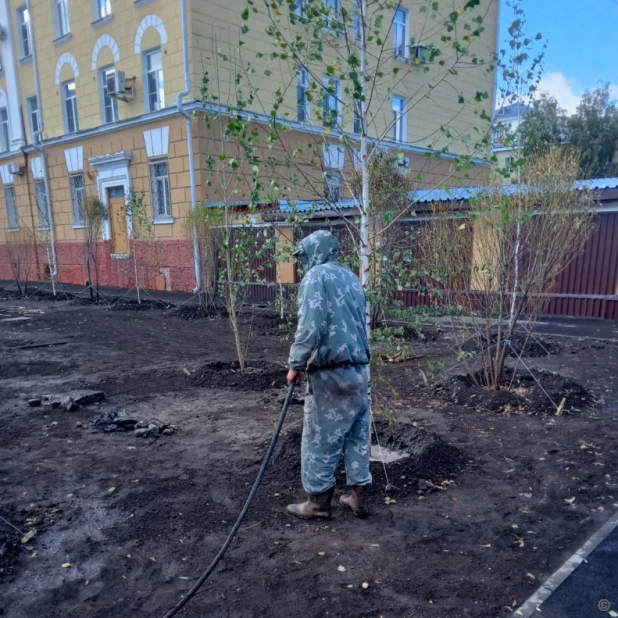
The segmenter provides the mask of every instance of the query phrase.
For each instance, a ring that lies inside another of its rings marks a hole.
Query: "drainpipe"
[[[32,40],[32,57],[36,96],[39,112],[39,128],[32,136],[33,147],[41,154],[42,160],[43,178],[47,196],[48,216],[50,228],[50,235],[51,255],[52,261],[50,275],[52,283],[58,272],[55,242],[55,231],[51,201],[51,194],[49,186],[45,151],[42,145],[43,120],[42,103],[40,88],[36,46],[33,28],[33,14],[31,8],[31,0],[26,0],[26,4],[30,17],[30,33]]]
[[[177,106],[180,114],[184,116],[186,120],[187,136],[187,142],[189,162],[191,208],[195,211],[197,202],[196,191],[193,141],[192,120],[190,115],[184,108],[182,99],[190,94],[191,90],[191,83],[189,59],[189,48],[187,18],[187,4],[186,0],[181,0],[181,10],[185,85],[185,89],[177,94]],[[193,255],[196,286],[193,292],[198,294],[201,290],[201,274],[200,255],[196,225],[193,225]]]

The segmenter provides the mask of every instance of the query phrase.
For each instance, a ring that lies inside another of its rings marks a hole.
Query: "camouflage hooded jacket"
[[[345,365],[364,365],[369,363],[370,353],[365,321],[366,297],[358,277],[337,261],[338,241],[329,231],[319,230],[300,241],[296,253],[306,272],[300,286],[299,297],[298,325],[295,340],[290,350],[289,365],[292,370],[301,371]]]

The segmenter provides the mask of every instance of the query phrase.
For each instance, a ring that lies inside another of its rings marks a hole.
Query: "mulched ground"
[[[0,521],[0,614],[5,618],[119,618],[163,615],[188,590],[217,551],[246,499],[280,412],[279,397],[290,338],[276,318],[242,321],[251,334],[248,356],[255,371],[240,377],[234,365],[234,344],[227,320],[168,319],[162,311],[108,311],[104,306],[12,299],[1,302],[0,307],[25,306],[41,310],[20,321],[0,322],[0,515],[20,529],[20,533]],[[382,446],[408,452],[410,457],[385,466],[390,489],[381,462],[372,463],[371,518],[360,522],[336,503],[331,522],[299,522],[284,515],[285,504],[301,497],[298,461],[302,407],[290,408],[279,446],[254,504],[226,557],[195,599],[179,614],[185,618],[221,617],[456,618],[500,618],[524,601],[618,506],[616,442],[618,438],[618,345],[590,340],[543,338],[558,345],[558,353],[529,362],[556,397],[575,384],[562,417],[542,409],[501,412],[487,407],[489,396],[460,392],[457,400],[424,385],[429,365],[449,367],[454,343],[447,329],[440,337],[410,341],[417,359],[375,367],[371,378]],[[119,410],[138,418],[155,418],[178,427],[176,434],[158,439],[135,438],[131,433],[90,434],[90,423],[106,410]],[[29,407],[26,400],[34,394],[59,393],[86,388],[103,389],[107,400],[74,412]],[[65,341],[62,347],[21,350],[20,346]],[[533,387],[523,379],[518,391],[534,403]],[[37,535],[22,545],[21,533],[34,529]],[[340,469],[336,499],[346,482]]]

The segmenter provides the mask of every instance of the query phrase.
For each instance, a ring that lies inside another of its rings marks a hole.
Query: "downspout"
[[[32,40],[32,58],[35,86],[35,90],[39,112],[39,128],[32,136],[33,147],[41,154],[42,160],[43,177],[47,198],[48,216],[50,228],[50,235],[51,255],[52,261],[50,275],[52,283],[58,272],[55,242],[55,229],[53,217],[51,194],[49,186],[45,151],[42,145],[43,120],[42,103],[40,89],[38,65],[36,47],[36,42],[33,29],[33,14],[31,8],[31,0],[26,0],[26,4],[30,17],[30,33]]]
[[[182,99],[191,94],[191,83],[189,59],[189,49],[187,18],[187,0],[181,0],[181,10],[184,66],[185,85],[185,89],[177,94],[177,105],[179,113],[183,115],[186,120],[187,136],[187,143],[189,163],[191,207],[195,212],[197,199],[196,194],[195,169],[194,161],[192,119],[190,115],[184,108]],[[200,253],[198,239],[197,228],[193,224],[193,255],[196,286],[193,292],[198,294],[201,290],[201,274]]]

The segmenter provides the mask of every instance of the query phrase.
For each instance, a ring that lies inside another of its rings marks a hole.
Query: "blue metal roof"
[[[432,189],[420,190],[412,192],[410,196],[412,202],[417,203],[442,202],[453,201],[469,201],[491,188],[483,185],[478,187],[464,187],[448,189]],[[580,190],[586,188],[593,190],[612,189],[618,189],[618,178],[607,178],[605,179],[594,179],[579,181],[576,182],[576,188]],[[505,195],[514,195],[518,190],[518,185],[504,185],[502,189]]]
[[[476,187],[462,187],[446,189],[427,189],[414,191],[410,195],[411,203],[449,202],[468,201],[478,196],[491,188],[486,186],[478,186]],[[321,212],[328,211],[333,212],[355,208],[359,205],[356,199],[348,199],[334,205],[330,203],[316,200],[305,200],[293,201],[283,200],[279,202],[279,208],[281,213],[300,212]],[[588,188],[592,190],[613,189],[618,189],[618,178],[605,178],[576,181],[576,189]],[[519,190],[526,190],[526,188],[515,185],[503,185],[502,189],[505,195],[513,195]],[[215,205],[214,202],[207,205]]]

